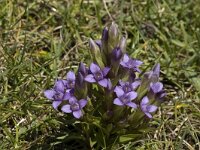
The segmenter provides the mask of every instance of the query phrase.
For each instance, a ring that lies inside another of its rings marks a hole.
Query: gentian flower
[[[141,82],[140,81],[136,81],[132,83],[130,82],[123,82],[121,79],[119,82],[120,86],[123,90],[126,94],[127,93],[130,92],[134,90],[139,86]]]
[[[137,72],[141,72],[138,67],[144,62],[142,62],[140,61],[135,59],[131,59],[127,54],[124,54],[124,56],[121,62],[120,63],[123,67],[129,69],[129,70],[133,70]]]
[[[140,105],[141,109],[145,114],[147,117],[152,118],[152,117],[151,113],[156,111],[157,110],[157,106],[153,105],[149,105],[149,100],[147,96],[143,97],[143,99],[141,101]]]
[[[131,101],[133,100],[137,97],[137,93],[133,91],[131,92],[125,93],[121,87],[117,86],[116,87],[114,91],[116,93],[117,97],[117,98],[114,99],[114,104],[121,106],[125,106],[125,105],[133,108],[137,108],[137,105]]]
[[[87,105],[87,100],[84,99],[78,100],[74,97],[71,97],[69,100],[69,104],[65,105],[61,108],[62,111],[66,113],[72,113],[74,117],[80,119],[78,118],[82,117],[83,113],[82,112],[82,108],[85,107],[86,103]]]
[[[95,83],[96,82],[100,85],[104,87],[107,87],[108,85],[108,79],[105,78],[108,73],[110,69],[111,68],[105,67],[105,68],[101,70],[99,66],[93,63],[90,65],[90,70],[92,74],[90,74],[85,77],[85,81],[92,83]]]
[[[72,89],[67,89],[67,85],[66,87],[67,81],[65,80],[57,80],[53,89],[48,90],[44,91],[44,95],[49,99],[53,101],[52,106],[53,104],[54,109],[58,109],[56,108],[61,104],[63,100],[67,100],[71,97],[73,93],[71,92],[74,92],[70,90]]]

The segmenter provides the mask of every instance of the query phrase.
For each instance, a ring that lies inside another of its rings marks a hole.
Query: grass
[[[73,147],[77,150],[76,143],[66,144],[72,141],[65,141],[65,136],[71,132],[63,122],[67,120],[64,115],[53,110],[49,101],[43,95],[43,91],[51,86],[56,78],[63,77],[70,68],[76,68],[78,62],[83,61],[87,62],[89,57],[87,40],[91,37],[92,39],[100,38],[101,31],[105,25],[110,24],[113,20],[117,23],[124,34],[128,37],[127,50],[132,57],[136,57],[145,62],[144,69],[149,70],[152,65],[156,62],[160,62],[162,71],[161,77],[166,89],[167,93],[166,101],[159,110],[156,117],[152,122],[153,125],[159,126],[156,131],[148,136],[133,143],[122,145],[120,149],[132,149],[143,150],[148,149],[179,150],[181,149],[196,150],[200,148],[200,50],[200,4],[198,0],[189,1],[183,0],[163,0],[159,1],[155,0],[145,0],[141,1],[129,0],[120,1],[116,0],[68,0],[64,1],[60,0],[17,0],[15,1],[5,0],[0,2],[0,110],[0,149],[61,149]]]

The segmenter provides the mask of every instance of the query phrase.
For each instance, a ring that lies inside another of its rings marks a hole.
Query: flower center
[[[63,98],[63,93],[57,92],[56,94],[55,92],[54,99],[57,100],[62,100]]]
[[[95,75],[96,80],[98,80],[98,81],[102,79],[103,77],[101,72],[97,72]]]
[[[75,103],[71,105],[71,109],[74,111],[79,110],[79,104],[77,103]]]
[[[69,81],[68,84],[68,88],[72,89],[73,87],[74,89],[74,81]]]
[[[129,96],[128,95],[124,95],[121,99],[121,101],[125,104],[129,102],[130,100]]]
[[[126,85],[123,86],[123,89],[125,93],[127,93],[131,91],[131,90],[130,86],[126,84]]]

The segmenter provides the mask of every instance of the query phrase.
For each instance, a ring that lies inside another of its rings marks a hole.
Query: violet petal
[[[104,87],[107,87],[108,83],[108,80],[107,79],[103,79],[103,80],[98,81],[99,84]]]
[[[104,76],[105,77],[108,73],[110,70],[110,68],[109,67],[105,67],[102,71]]]
[[[75,81],[73,80],[75,80],[75,76],[74,72],[70,71],[67,73],[67,80]]]
[[[147,108],[148,112],[155,112],[156,111],[158,107],[154,105],[148,105]]]
[[[88,101],[84,99],[82,99],[78,102],[79,104],[81,109],[86,106],[86,105]]]
[[[58,109],[56,108],[63,102],[61,101],[53,101],[52,105],[54,109]]]
[[[121,87],[117,86],[116,86],[114,90],[115,94],[116,92],[117,97],[119,97],[123,95],[124,93],[123,89]]]
[[[90,74],[85,77],[85,81],[92,83],[96,82],[96,80],[95,80],[93,75],[91,74]]]
[[[122,106],[124,105],[119,98],[115,98],[113,103],[117,105]]]
[[[97,65],[93,63],[91,63],[90,67],[90,71],[94,74],[99,71],[100,71],[100,67]]]
[[[82,111],[80,110],[75,111],[73,112],[73,116],[78,119],[82,116]]]
[[[137,108],[137,105],[135,103],[131,102],[127,103],[126,105],[133,108]]]
[[[51,100],[53,100],[53,96],[54,96],[56,92],[53,90],[48,90],[44,91],[44,93],[45,97]]]
[[[60,109],[64,112],[67,113],[71,113],[73,111],[70,109],[70,105],[65,105]]]

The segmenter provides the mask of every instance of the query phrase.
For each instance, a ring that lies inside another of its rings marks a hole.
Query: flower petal
[[[141,83],[140,81],[136,81],[131,84],[133,90],[137,88]]]
[[[76,111],[74,111],[73,114],[74,117],[78,119],[82,116],[82,111],[80,110]]]
[[[139,60],[134,59],[133,62],[134,60],[134,66],[138,67],[139,66],[142,64],[143,64],[143,62]]]
[[[64,92],[65,88],[65,86],[63,80],[57,80],[55,84],[55,90],[60,92]]]
[[[126,54],[124,54],[123,61],[125,63],[127,63],[129,61],[130,57]]]
[[[152,90],[155,94],[161,91],[163,87],[163,84],[161,82],[157,82],[155,83],[151,83],[150,86]]]
[[[70,92],[66,92],[63,97],[63,100],[67,100],[71,98],[71,96]]]
[[[133,108],[137,108],[137,105],[135,103],[131,102],[127,103],[126,105]]]
[[[71,113],[73,111],[70,109],[70,105],[65,105],[60,109],[64,112],[67,113]]]
[[[145,114],[148,118],[152,118],[152,115],[150,113],[146,112]]]
[[[107,87],[108,83],[108,80],[107,79],[103,79],[103,80],[98,81],[99,84],[104,87]]]
[[[95,80],[93,75],[91,74],[90,74],[85,77],[85,81],[92,83],[96,82],[96,80]]]
[[[77,99],[73,96],[69,99],[69,103],[72,104],[76,103],[77,101]]]
[[[141,105],[147,105],[149,102],[149,100],[147,96],[143,97],[143,98],[141,102]]]
[[[67,73],[67,80],[75,81],[75,76],[74,72],[70,71]]]
[[[108,73],[110,70],[110,68],[109,67],[106,67],[102,70],[103,74],[104,78]]]
[[[81,110],[84,106],[85,108],[85,104],[86,105],[88,101],[84,99],[80,99],[82,100],[78,100],[80,101],[78,102],[80,106]]]
[[[115,98],[113,103],[120,106],[124,106],[124,105],[119,98]]]
[[[123,95],[124,93],[123,89],[119,86],[116,86],[114,90],[115,94],[116,92],[117,97],[119,97]]]
[[[120,86],[124,86],[126,82],[124,82],[121,80],[119,80],[119,82]]]
[[[160,64],[159,63],[155,65],[152,70],[153,70],[153,73],[157,75],[159,78],[160,74]]]
[[[128,68],[127,64],[125,62],[121,61],[120,64],[121,65],[126,68]]]
[[[156,111],[158,107],[154,105],[148,105],[147,107],[147,111],[150,112],[155,112]]]
[[[126,94],[128,94],[130,98],[130,100],[136,99],[135,98],[137,97],[137,93],[133,91]]]
[[[54,96],[56,92],[53,90],[48,90],[44,91],[44,93],[45,97],[51,100],[55,99],[52,97]]]
[[[61,101],[53,101],[52,105],[54,109],[58,109],[56,108],[63,102]]]
[[[94,74],[99,71],[100,71],[100,67],[97,65],[93,63],[91,63],[90,67],[90,71]]]

